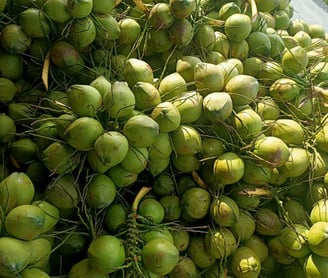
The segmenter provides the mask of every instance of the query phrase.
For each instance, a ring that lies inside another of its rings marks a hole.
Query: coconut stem
[[[133,0],[136,6],[140,11],[147,12],[148,10],[148,9],[145,4],[144,4],[142,0]]]
[[[131,208],[133,212],[136,212],[138,208],[139,204],[142,199],[147,193],[151,191],[151,188],[149,187],[142,187],[138,193],[137,194],[132,204],[132,208]]]
[[[248,4],[251,6],[252,16],[252,22],[255,22],[257,18],[258,14],[257,8],[255,0],[247,0]]]

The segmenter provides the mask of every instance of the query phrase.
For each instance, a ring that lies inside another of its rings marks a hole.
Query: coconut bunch
[[[1,232],[0,242],[1,256],[0,276],[5,277],[212,277],[324,277],[327,267],[327,222],[328,121],[327,117],[328,93],[327,38],[323,27],[293,18],[293,8],[287,0],[223,1],[174,0],[163,2],[154,1],[46,0],[0,1],[1,19],[0,50],[0,140],[1,144],[0,183]]]

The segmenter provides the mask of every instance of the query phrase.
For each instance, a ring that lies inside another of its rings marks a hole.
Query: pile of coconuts
[[[323,26],[293,18],[293,9],[288,0],[155,0],[0,0],[0,43],[0,276],[27,278],[65,277],[72,278],[174,277],[237,278],[275,277],[296,278],[324,278],[328,270],[328,41]]]

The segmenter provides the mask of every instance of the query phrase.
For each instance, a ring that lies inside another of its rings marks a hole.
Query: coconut
[[[240,211],[239,217],[237,221],[230,228],[231,231],[239,243],[239,241],[244,242],[251,238],[251,237],[255,231],[255,221],[251,214],[249,212],[245,211]]]
[[[205,235],[205,245],[207,252],[215,258],[218,259],[223,259],[229,257],[237,248],[237,241],[234,235],[228,228],[222,227],[223,228],[218,228],[211,230],[208,231]]]
[[[173,244],[166,240],[162,239],[155,239],[148,241],[144,246],[142,250],[142,260],[147,270],[158,275],[165,275],[169,274],[178,263],[179,261],[179,252]]]
[[[280,63],[279,63],[272,61],[267,61],[266,63],[265,61],[258,75],[258,80],[265,85],[271,85],[274,81],[283,77],[283,69]]]
[[[300,224],[306,226],[309,222],[309,216],[301,203],[293,199],[290,199],[283,203],[283,206],[285,210],[285,215],[286,221],[287,221],[293,224]]]
[[[304,266],[304,271],[306,275],[306,276],[311,277],[319,278],[320,277],[324,277],[328,270],[327,259],[326,257],[322,257],[315,254],[311,254],[305,259]]]
[[[11,172],[6,178],[1,181],[0,186],[0,205],[3,209],[5,213],[9,212],[15,207],[26,204],[28,204],[32,201],[34,196],[35,190],[32,180],[23,172]]]
[[[45,216],[43,227],[41,233],[45,233],[51,231],[58,222],[60,217],[60,212],[58,208],[48,202],[44,200],[36,200],[31,203],[31,204],[38,207],[44,212]]]
[[[261,270],[261,265],[260,260],[256,254],[253,250],[247,247],[240,246],[236,251],[232,257],[231,262],[231,268],[234,275],[238,278],[257,278]]]
[[[101,124],[98,120],[88,117],[80,117],[72,122],[67,128],[64,133],[67,143],[69,144],[74,148],[81,151],[87,151],[92,149],[96,140],[103,132],[103,128]],[[81,136],[82,133],[85,136]]]
[[[140,114],[133,116],[126,121],[123,128],[123,134],[127,137],[130,144],[136,147],[148,147],[152,144],[159,133],[159,127],[158,123],[148,116]]]
[[[272,11],[279,6],[279,2],[281,1],[273,0],[255,0],[256,4],[259,11],[264,12],[270,12]]]
[[[48,146],[42,153],[42,160],[46,168],[50,171],[57,174],[61,174],[68,173],[74,170],[78,166],[78,162],[79,156],[75,149],[66,144],[59,142],[54,142]]]
[[[290,147],[289,149],[290,155],[288,160],[285,164],[280,167],[279,168],[279,173],[284,176],[289,177],[297,177],[301,176],[307,171],[309,166],[310,166],[310,155],[309,151],[303,148],[297,147]]]
[[[262,137],[260,136],[255,142],[253,152],[262,162],[270,167],[275,168],[279,167],[283,165],[289,160],[290,152],[286,144],[282,140],[277,137],[273,136],[266,136]]]
[[[201,151],[202,145],[201,137],[200,134],[196,129],[191,126],[187,125],[180,125],[177,129],[171,132],[171,138],[173,146],[173,148],[178,154],[183,155],[192,155],[197,153]]]
[[[26,240],[31,240],[37,238],[42,233],[45,220],[45,213],[41,208],[34,206],[30,204],[26,204],[24,205],[20,205],[10,210],[6,216],[4,224],[8,234],[19,239]]]
[[[256,31],[257,32],[252,32],[247,38],[247,42],[249,46],[249,53],[251,56],[255,56],[259,55],[266,56],[270,53],[271,47],[271,41],[268,35],[262,32]]]
[[[233,41],[234,42],[240,42],[244,40],[250,35],[252,28],[252,23],[250,17],[247,15],[239,13],[235,13],[228,17],[226,21],[225,20],[224,29],[225,33],[229,40]]]
[[[101,95],[103,98],[109,91],[110,93],[111,89],[112,84],[105,76],[101,75],[91,81],[89,85],[95,88]]]
[[[277,80],[270,86],[269,93],[271,97],[280,101],[291,101],[295,99],[300,93],[300,89],[297,83],[293,79],[287,78],[281,78]]]
[[[246,183],[258,186],[265,185],[269,183],[271,179],[271,168],[265,165],[259,164],[251,160],[244,160],[245,167],[244,172],[244,174],[242,178],[242,181],[246,182]]]
[[[21,56],[17,54],[2,52],[0,56],[0,69],[2,77],[8,78],[9,79],[13,81],[19,79],[23,73],[24,68],[23,64],[23,60]]]
[[[50,57],[53,64],[64,71],[65,73],[70,74],[76,75],[82,71],[84,65],[84,61],[82,57],[75,47],[69,43],[68,42],[59,40],[51,47],[50,53]]]
[[[219,10],[218,18],[225,21],[230,15],[238,13],[240,14],[241,12],[240,6],[233,2],[229,2],[224,4],[223,4]]]
[[[199,92],[195,91],[188,91],[183,93],[172,101],[173,104],[177,109],[180,115],[181,119],[181,123],[185,123],[186,124],[194,122],[200,118],[202,114],[203,101],[203,97],[202,96]]]
[[[231,198],[237,203],[239,208],[241,209],[250,210],[250,211],[254,210],[258,207],[261,202],[261,197],[256,194],[257,187],[255,185],[244,183],[246,182],[239,182],[233,189],[231,193]]]
[[[82,49],[92,44],[96,37],[96,26],[94,22],[91,17],[87,16],[88,17],[78,18],[74,19],[71,25],[68,33],[68,37],[72,44],[78,49]]]
[[[205,96],[203,100],[203,113],[205,113],[205,117],[212,122],[215,123],[226,120],[231,114],[233,109],[233,103],[231,98],[229,94],[224,92],[212,92]]]
[[[188,256],[189,256],[197,267],[202,268],[207,268],[214,264],[216,260],[213,256],[209,254],[206,248],[205,241],[205,236],[200,234],[196,235],[191,235],[189,245],[187,251]]]
[[[189,220],[198,220],[203,218],[207,215],[210,205],[211,197],[209,193],[205,189],[194,187],[196,188],[191,188],[189,189],[183,194],[181,199],[182,215],[183,218]]]
[[[134,44],[137,40],[141,32],[141,27],[139,23],[135,19],[131,18],[123,18],[118,22],[120,30],[120,34],[118,40],[119,43],[125,45],[129,45]]]
[[[287,30],[289,26],[290,20],[289,15],[283,10],[276,10],[273,14],[274,19],[275,17],[275,28],[278,30]]]
[[[155,228],[145,232],[142,237],[144,243],[146,243],[150,241],[151,240],[159,238],[162,239],[166,240],[173,244],[174,244],[174,240],[172,235],[170,231],[167,227],[163,227],[162,229],[158,228]]]
[[[173,238],[174,242],[174,244],[179,251],[179,252],[186,251],[186,250],[188,247],[190,240],[190,235],[188,231],[182,230],[176,229],[178,230],[171,230],[170,232]]]
[[[201,49],[207,49],[208,51],[213,50],[215,43],[216,39],[215,35],[215,31],[212,26],[211,26],[207,24],[202,24],[198,26],[198,29],[194,35],[193,40],[197,46]]]
[[[230,42],[230,50],[229,57],[232,58],[240,60],[244,60],[250,55],[249,50],[249,45],[246,40],[243,40],[239,42]]]
[[[225,227],[230,227],[234,225],[234,224],[238,222],[240,214],[240,211],[238,206],[234,200],[229,197],[222,195],[212,200],[210,208],[210,214],[212,219],[219,225]]]
[[[176,71],[185,79],[186,83],[189,83],[194,81],[194,69],[195,65],[202,61],[197,57],[195,56],[183,56],[179,58],[176,63]]]
[[[314,223],[310,228],[307,235],[307,237],[309,246],[313,253],[320,256],[324,257],[328,257],[328,241],[327,236],[328,226],[328,222],[321,221]]]
[[[110,168],[106,173],[106,175],[108,175],[114,183],[116,187],[121,188],[129,186],[137,180],[138,174],[132,172],[127,170],[120,164],[110,167]]]
[[[295,73],[299,73],[305,69],[308,63],[308,58],[306,50],[300,46],[296,46],[292,48],[287,50],[283,55],[282,60],[282,66],[284,70],[285,71]]]
[[[104,218],[104,222],[105,226],[109,231],[113,232],[118,231],[124,224],[125,226],[127,215],[127,210],[123,204],[119,203],[115,203],[110,205],[109,206],[105,214]]]
[[[275,236],[280,234],[282,228],[282,224],[279,217],[275,212],[268,208],[259,208],[261,209],[257,210],[254,216],[256,223],[256,230],[259,234],[264,235],[266,235]]]
[[[230,42],[224,33],[217,31],[215,31],[215,43],[212,50],[220,53],[226,58],[228,58],[230,46]]]
[[[172,150],[172,145],[169,133],[165,132],[160,132],[158,136],[157,136],[152,144],[148,147],[148,151],[149,157],[150,157],[154,160],[155,159],[165,159],[171,156]]]
[[[28,269],[24,269],[21,273],[21,276],[24,278],[31,278],[36,277],[49,278],[50,276],[43,270],[36,268],[26,268]]]
[[[0,238],[0,257],[3,262],[0,268],[0,275],[4,277],[14,277],[18,273],[24,270],[28,265],[30,261],[31,252],[25,242],[21,240],[11,237],[6,237],[4,236]]]
[[[170,5],[167,3],[157,3],[150,9],[149,14],[149,21],[152,27],[157,30],[160,29],[167,29],[173,23],[175,19],[170,8]]]
[[[18,20],[19,24],[24,32],[29,36],[33,38],[45,38],[49,36],[51,29],[49,22],[45,14],[41,9],[35,8],[28,8],[26,9],[20,13]]]
[[[226,152],[217,157],[215,161],[213,166],[213,170],[217,183],[223,185],[232,184],[237,182],[241,179],[244,174],[244,164],[243,160],[239,157],[239,155],[233,152]]]
[[[144,82],[137,82],[132,88],[133,93],[135,97],[136,104],[135,105],[136,109],[141,110],[150,109],[161,103],[161,99],[160,94],[158,90],[153,84]]]
[[[255,252],[259,259],[260,259],[261,263],[265,261],[269,256],[268,248],[263,239],[254,234],[247,240],[243,242],[243,246],[250,248]]]
[[[115,271],[119,267],[124,264],[125,258],[125,251],[123,243],[120,239],[114,236],[110,235],[102,235],[94,239],[93,239],[88,248],[87,252],[90,260],[90,264],[91,268],[102,273],[111,273]]]
[[[131,88],[138,82],[147,82],[152,84],[154,80],[153,70],[152,69],[149,64],[142,60],[134,58],[129,58],[126,62],[123,73],[124,77],[124,78]]]
[[[181,47],[188,45],[191,41],[193,37],[194,33],[194,29],[193,26],[190,21],[184,18],[184,19],[177,20],[172,24],[168,30],[169,32],[170,38],[174,45]]]
[[[120,28],[118,23],[114,16],[110,13],[97,13],[93,15],[95,15],[95,19],[98,25],[95,42],[102,47],[111,47],[113,43],[113,41],[119,38],[120,34]]]
[[[283,52],[285,48],[285,44],[283,39],[278,34],[272,33],[274,34],[268,34],[269,39],[271,43],[271,46],[269,56],[275,58],[281,55],[282,55]]]
[[[102,134],[98,137],[94,143],[94,149],[101,163],[107,167],[112,167],[122,162],[128,153],[129,145],[127,138],[124,135],[117,131],[109,131]]]
[[[172,102],[165,101],[156,105],[152,111],[150,115],[154,120],[158,123],[160,132],[169,132],[173,131],[178,128],[181,122],[181,116],[179,111],[176,106],[171,103]]]
[[[71,16],[67,8],[67,0],[46,0],[43,5],[43,9],[46,15],[53,21],[59,23],[64,23],[68,21],[71,17]]]
[[[178,19],[183,19],[187,17],[196,9],[196,5],[197,5],[195,0],[170,0],[169,2],[169,6],[171,10],[174,17]]]
[[[153,198],[146,198],[141,201],[138,207],[138,214],[142,217],[143,217],[152,223],[159,224],[160,222],[161,224],[164,219],[165,212],[163,207],[160,202]]]
[[[170,162],[170,157],[161,158],[157,158],[155,154],[155,157],[154,158],[150,152],[149,156],[147,168],[152,176],[154,177],[158,175],[164,171],[169,167],[171,160]]]
[[[127,170],[138,174],[142,172],[146,168],[148,161],[149,154],[148,153],[148,149],[146,148],[139,148],[131,146],[129,146],[128,149],[127,153],[123,160],[122,160],[120,164]]]
[[[75,208],[79,201],[79,194],[77,190],[77,183],[74,178],[71,174],[66,174],[52,180],[47,186],[45,192],[45,197],[47,201],[55,206],[60,210],[61,216],[68,210]]]
[[[25,33],[20,25],[14,24],[7,24],[3,29],[1,34],[0,43],[3,49],[8,52],[11,53],[22,53],[26,51],[29,47],[31,43],[32,40],[31,40],[30,36]]]
[[[86,198],[86,203],[90,208],[94,208],[99,209],[104,208],[110,205],[114,200],[116,196],[116,189],[115,185],[111,179],[107,176],[103,174],[100,174],[93,176],[90,181],[87,185]]]
[[[98,90],[93,87],[89,85],[74,84],[70,86],[67,92],[68,102],[72,109],[72,111],[80,117],[95,117],[96,113],[100,108],[102,104],[102,97]]]
[[[319,200],[313,205],[313,206],[310,212],[310,219],[313,224],[317,222],[326,221],[327,221],[328,217],[328,199],[324,198]]]
[[[196,64],[194,68],[194,79],[197,90],[204,96],[212,92],[219,92],[223,89],[224,85],[224,77],[223,72],[219,66],[210,63],[203,62]]]
[[[14,138],[16,131],[16,126],[14,120],[10,117],[5,114],[0,114],[0,123],[1,121],[0,130],[0,142],[3,143],[7,143],[12,139]]]
[[[267,245],[269,249],[269,252],[275,261],[279,263],[284,265],[288,265],[295,261],[295,257],[291,256],[286,250],[286,249],[282,244],[279,236],[274,236],[276,237],[272,237],[267,241]]]
[[[235,129],[239,137],[244,140],[248,140],[252,139],[256,137],[261,133],[263,125],[261,117],[251,108],[246,107],[248,108],[242,109],[237,113],[233,115],[231,120],[232,124],[232,125]]]
[[[310,249],[307,242],[309,232],[308,228],[302,225],[298,224],[294,224],[291,226],[284,227],[281,231],[281,234],[279,238],[282,244],[286,250],[288,254],[289,254],[293,257],[298,258],[302,258],[306,256],[310,253]]]
[[[180,256],[179,259],[179,261],[169,274],[169,276],[170,278],[189,277],[196,277],[198,272],[196,267],[192,260],[189,257],[185,256]]]
[[[107,273],[100,272],[93,269],[90,265],[90,260],[89,258],[85,258],[73,264],[69,272],[69,276],[72,278],[92,277],[99,278],[105,278],[108,276]]]
[[[232,101],[234,106],[237,106],[249,104],[254,101],[257,95],[259,88],[259,83],[255,77],[241,74],[231,78],[227,83],[225,87],[225,91],[230,94]]]
[[[147,44],[147,48],[148,48],[155,53],[165,53],[165,52],[170,50],[173,45],[173,41],[170,39],[170,35],[168,31],[169,30],[165,30],[161,29],[160,30],[150,29],[148,36]]]
[[[93,4],[92,0],[84,0],[80,1],[74,0],[67,0],[67,9],[70,15],[75,18],[82,18],[86,17],[90,14],[92,10]]]
[[[162,100],[165,101],[170,101],[178,97],[182,94],[187,91],[187,84],[183,77],[177,72],[173,72],[173,73],[166,75],[160,82],[158,88]]]
[[[114,81],[111,86],[111,90],[104,94],[103,99],[104,105],[104,109],[109,112],[109,115],[111,119],[124,118],[130,116],[135,108],[136,100],[135,96],[133,92],[125,81]]]
[[[174,221],[179,219],[181,215],[181,204],[180,199],[178,196],[174,195],[164,195],[160,200],[160,202],[164,209],[164,220],[167,221]]]
[[[172,153],[171,157],[171,161],[174,167],[179,171],[183,173],[191,173],[191,172],[199,170],[200,166],[200,162],[197,157],[196,155],[190,154],[182,155],[174,153]]]

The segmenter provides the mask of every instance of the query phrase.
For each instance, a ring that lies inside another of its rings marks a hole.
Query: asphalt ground
[[[323,2],[325,1],[321,0],[291,0],[291,5],[293,6],[294,10],[294,14],[293,18],[297,18],[305,20],[307,23],[312,24],[318,24],[322,25],[325,29],[327,33],[328,31],[328,5]]]

